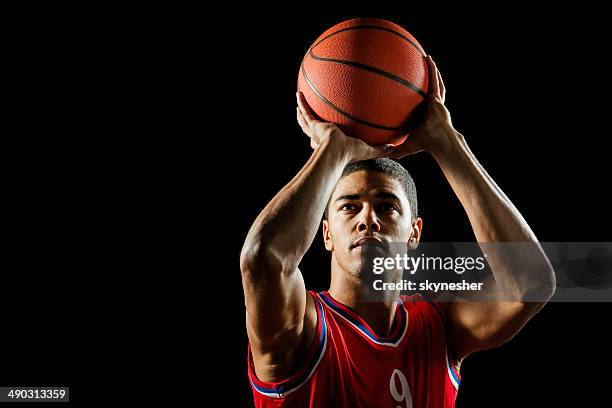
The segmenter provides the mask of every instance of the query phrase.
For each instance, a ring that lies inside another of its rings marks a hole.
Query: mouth
[[[382,246],[382,242],[379,238],[371,237],[364,237],[355,242],[352,246],[351,244],[351,249],[353,249],[364,246]]]

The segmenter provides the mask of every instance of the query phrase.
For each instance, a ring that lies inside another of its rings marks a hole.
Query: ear
[[[409,246],[413,249],[415,249],[420,241],[422,230],[423,225],[423,221],[420,217],[416,217],[412,222],[411,230],[411,234],[409,240]]]
[[[327,250],[331,252],[333,249],[333,247],[329,225],[329,221],[327,220],[323,220],[323,237],[326,250]]]

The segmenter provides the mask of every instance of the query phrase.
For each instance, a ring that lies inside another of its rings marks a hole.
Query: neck
[[[385,301],[373,302],[365,302],[362,298],[362,289],[363,281],[359,278],[342,269],[332,256],[332,276],[329,293],[335,300],[350,308],[368,323],[375,333],[381,337],[388,337],[393,329],[399,292],[394,292],[389,296],[385,296]]]

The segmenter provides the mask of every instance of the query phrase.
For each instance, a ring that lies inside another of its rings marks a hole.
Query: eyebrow
[[[398,196],[394,194],[389,192],[382,191],[377,193],[376,193],[375,197],[378,198],[388,199],[392,199],[397,201],[401,201]],[[359,198],[361,194],[348,194],[340,196],[334,200],[336,202],[344,200],[355,200]]]
[[[399,196],[398,198],[395,194],[388,192],[380,191],[382,192],[378,192],[375,197],[377,198],[392,199],[398,201],[400,201]]]
[[[358,194],[346,194],[348,195],[343,195],[336,198],[335,202],[341,201],[344,200],[355,200],[359,198],[361,196]]]

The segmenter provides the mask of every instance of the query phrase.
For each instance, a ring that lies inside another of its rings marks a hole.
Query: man
[[[432,58],[427,56],[430,80],[426,118],[401,146],[372,147],[357,139],[345,135],[335,125],[315,120],[302,95],[298,94],[297,120],[314,150],[312,156],[291,182],[278,193],[260,214],[249,231],[241,255],[241,271],[245,296],[249,350],[249,376],[257,407],[453,407],[458,388],[460,362],[470,353],[499,346],[513,337],[553,294],[555,283],[554,272],[531,230],[518,211],[477,161],[462,136],[453,128],[449,113],[444,105],[445,87]],[[419,295],[393,298],[377,303],[365,303],[361,296],[363,281],[360,268],[363,249],[367,244],[397,242],[419,244],[423,222],[417,215],[415,187],[407,172],[389,157],[398,158],[425,150],[435,159],[464,207],[479,243],[506,242],[532,243],[536,250],[528,256],[508,260],[501,256],[489,260],[495,281],[513,289],[516,294],[510,300],[479,302],[419,302]],[[323,214],[323,237],[326,249],[331,252],[331,285],[327,292],[307,292],[298,265],[314,239]],[[540,294],[537,302],[524,301],[533,293]]]

